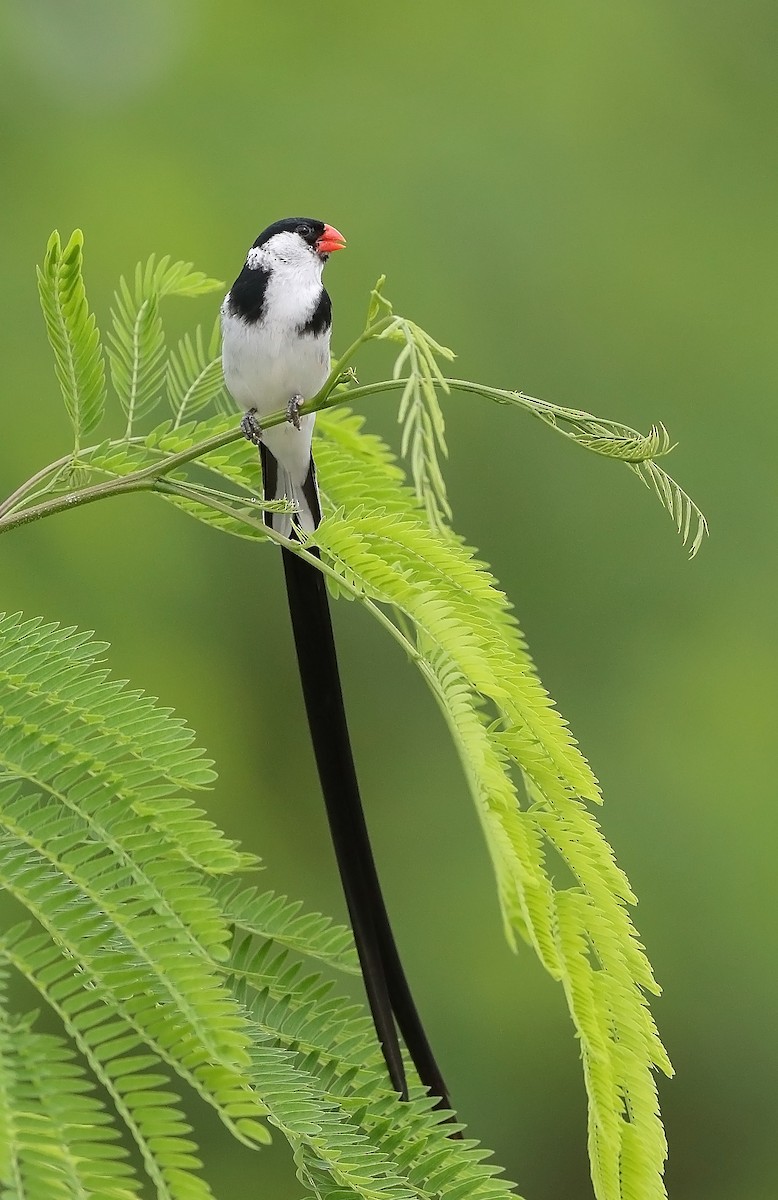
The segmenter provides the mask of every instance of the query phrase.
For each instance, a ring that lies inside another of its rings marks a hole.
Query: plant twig
[[[18,512],[12,510],[44,478],[72,461],[77,464],[78,458],[69,454],[44,467],[14,491],[0,506],[0,533],[54,514],[111,496],[152,489],[155,481],[177,468],[241,439],[242,434],[237,424],[235,428],[195,444],[187,450],[171,455],[119,479],[115,479],[73,491]],[[386,381],[338,393],[333,393],[346,365],[365,342],[379,335],[391,319],[384,318],[366,328],[337,361],[320,391],[300,409],[301,416],[340,405],[352,398],[357,398],[402,386],[404,381]],[[263,418],[262,428],[270,428],[288,419],[285,409]],[[119,439],[122,446],[128,441],[137,442],[143,439]]]

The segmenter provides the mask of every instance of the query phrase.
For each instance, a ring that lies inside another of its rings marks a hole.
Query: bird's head
[[[266,228],[255,241],[248,254],[246,265],[271,267],[282,263],[292,267],[304,268],[306,264],[316,263],[320,270],[330,253],[345,247],[345,238],[332,226],[314,218],[296,217],[277,221]]]

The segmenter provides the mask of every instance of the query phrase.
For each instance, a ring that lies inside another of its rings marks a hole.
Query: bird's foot
[[[299,411],[305,402],[303,396],[298,393],[292,396],[287,405],[287,420],[299,431],[301,427]]]
[[[256,409],[250,409],[244,415],[240,423],[240,429],[246,439],[253,444],[258,446],[261,442],[262,430],[256,418]]]

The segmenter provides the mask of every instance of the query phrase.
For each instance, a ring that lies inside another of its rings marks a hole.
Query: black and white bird
[[[269,225],[250,247],[244,266],[222,305],[223,363],[227,388],[244,413],[241,428],[259,447],[265,500],[290,499],[298,506],[295,514],[265,513],[266,524],[285,537],[296,540],[296,531],[313,532],[322,518],[311,446],[314,416],[298,410],[321,389],[330,372],[331,301],[322,283],[322,271],[329,254],[344,247],[346,241],[334,227],[310,218],[288,218]],[[420,1078],[442,1108],[450,1108],[447,1091],[422,1026],[399,957],[383,899],[363,813],[346,720],[326,590],[322,574],[290,548],[282,550],[291,618],[307,715],[330,828],[372,1015],[392,1084],[404,1099],[408,1094],[398,1026]],[[286,408],[288,421],[262,432],[262,417]]]
[[[233,398],[247,413],[244,429],[249,437],[258,435],[263,417],[286,407],[289,423],[271,428],[261,438],[265,499],[290,499],[298,505],[297,519],[303,531],[313,532],[321,518],[311,450],[314,415],[298,416],[298,407],[317,393],[326,380],[330,369],[331,300],[322,283],[322,271],[329,254],[345,246],[345,238],[332,227],[314,219],[292,218],[272,223],[251,246],[243,268],[222,305],[223,359],[225,381]],[[287,538],[292,535],[292,518],[278,513],[268,523]]]

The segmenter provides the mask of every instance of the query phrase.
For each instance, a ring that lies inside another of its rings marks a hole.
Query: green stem
[[[33,490],[35,486],[49,475],[66,466],[73,460],[73,455],[70,453],[49,464],[37,472],[24,483],[17,488],[7,499],[0,504],[0,518],[12,510],[15,505]]]
[[[345,367],[351,360],[362,345],[368,341],[378,337],[393,320],[393,316],[387,316],[367,326],[356,340],[352,343],[338,360],[332,369],[327,381],[318,394],[321,397],[326,398],[342,374]]]
[[[187,450],[166,457],[126,476],[114,479],[54,498],[25,510],[0,517],[0,533],[52,514],[70,509],[108,497],[143,490],[153,490],[155,483],[165,474],[208,453],[239,440],[243,435],[238,426],[193,445]],[[264,427],[270,427],[287,419],[285,412],[279,411],[264,421]]]
[[[555,424],[557,420],[565,421],[575,426],[579,424],[599,423],[612,428],[618,423],[605,420],[585,411],[566,408],[528,395],[522,392],[496,388],[466,380],[446,378],[445,383],[451,388],[462,392],[480,395],[499,403],[518,407],[555,428],[565,436],[574,437],[570,432],[560,428]],[[641,435],[636,431],[630,430],[637,438]],[[620,428],[627,431],[628,427],[619,424]]]
[[[239,440],[243,436],[238,426],[192,445],[189,449],[163,458],[126,476],[69,493],[16,512],[12,511],[39,481],[68,463],[73,456],[68,455],[38,472],[0,505],[0,533],[55,513],[81,506],[109,496],[150,489],[165,475],[192,461]],[[335,387],[345,365],[365,342],[378,336],[393,318],[387,317],[369,326],[348,348],[338,361],[320,392],[300,408],[301,414],[314,413],[379,394],[404,389],[407,379],[384,380],[336,392]],[[554,425],[560,433],[575,440],[574,435],[556,425],[556,418],[572,423],[597,420],[591,414],[548,404],[518,392],[512,392],[458,379],[445,379],[445,385],[462,392],[481,395],[501,403],[517,405],[547,423]],[[279,410],[263,419],[263,428],[270,428],[287,420],[286,410]]]
[[[33,506],[20,512],[10,513],[0,519],[0,533],[5,532],[48,516],[113,496],[139,491],[153,491],[155,481],[151,479],[140,479],[136,476],[128,476],[121,479],[113,480],[76,491]]]
[[[405,387],[409,381],[406,377],[398,380],[393,379],[380,381],[375,383],[359,385],[344,392],[340,392],[326,398],[317,408],[321,409],[328,409],[343,403],[350,403],[355,400],[359,400],[378,393],[399,390]],[[308,406],[304,406],[300,411],[305,412]]]
[[[20,512],[11,511],[28,494],[40,480],[69,462],[73,456],[69,455],[44,468],[23,484],[0,505],[0,533],[54,514],[108,497],[152,488],[158,479],[177,468],[240,439],[242,432],[237,427],[194,445],[187,450],[167,457],[120,479],[114,479],[40,503]],[[392,319],[387,317],[367,327],[338,360],[320,391],[300,409],[302,415],[341,405],[351,398],[355,399],[404,386],[401,381],[386,381],[334,394],[334,389],[346,365],[365,342],[378,336]],[[287,420],[286,410],[279,410],[263,419],[263,428],[270,428]]]

